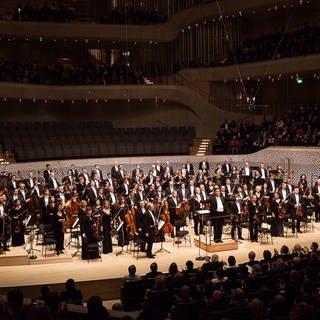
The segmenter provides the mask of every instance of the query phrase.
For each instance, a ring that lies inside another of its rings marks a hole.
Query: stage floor
[[[105,255],[101,254],[102,259],[92,260],[81,260],[81,256],[79,253],[72,258],[72,254],[77,250],[74,246],[66,247],[65,253],[58,257],[54,255],[54,251],[49,251],[47,258],[42,257],[41,252],[34,252],[39,257],[35,260],[31,261],[28,257],[26,250],[22,247],[10,248],[10,251],[5,254],[0,255],[0,288],[19,286],[21,287],[26,286],[44,284],[54,284],[63,283],[69,278],[74,278],[77,282],[84,281],[115,279],[122,278],[127,272],[128,266],[132,264],[136,265],[138,274],[144,274],[149,271],[149,267],[152,262],[157,262],[160,271],[167,272],[170,262],[177,262],[179,269],[184,269],[186,260],[192,260],[196,267],[203,265],[203,261],[197,261],[196,259],[199,255],[199,248],[194,245],[194,238],[199,239],[193,233],[191,224],[188,229],[191,237],[191,246],[183,242],[178,249],[177,244],[173,245],[173,240],[166,235],[166,242],[163,243],[163,247],[171,252],[158,252],[155,259],[148,259],[145,253],[140,252],[138,260],[132,252],[128,253],[124,252],[116,256],[120,249],[117,245],[113,245],[113,253]],[[320,243],[320,223],[314,223],[314,233],[310,229],[295,237],[289,230],[288,237],[279,237],[273,238],[273,244],[264,242],[253,243],[249,240],[243,240],[240,242],[237,250],[224,251],[217,253],[221,259],[227,261],[228,255],[234,255],[238,263],[247,261],[248,252],[252,250],[256,252],[258,260],[262,258],[262,254],[265,249],[273,250],[275,248],[280,249],[285,244],[291,248],[297,243],[301,245],[310,247],[311,242],[315,241]],[[19,265],[11,265],[18,256],[22,261]],[[153,252],[156,252],[160,247],[160,243],[155,243]],[[243,237],[247,239],[248,235],[247,229],[243,229]],[[224,232],[224,238],[230,238],[230,234]],[[8,263],[1,259],[13,259],[6,265],[2,265]],[[200,249],[200,255],[205,256],[206,252]],[[69,240],[69,233],[65,238],[66,244]],[[35,248],[41,250],[41,245]]]

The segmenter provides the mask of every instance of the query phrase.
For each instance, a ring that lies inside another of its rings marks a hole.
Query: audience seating
[[[5,149],[14,151],[16,156],[16,161],[25,161],[51,159],[90,157],[123,156],[144,155],[151,155],[188,154],[195,135],[195,127],[189,127],[121,128],[113,128],[111,122],[103,121],[96,121],[92,122],[76,122],[72,123],[56,122],[20,122],[12,123],[6,122],[0,123],[0,140],[3,144]]]

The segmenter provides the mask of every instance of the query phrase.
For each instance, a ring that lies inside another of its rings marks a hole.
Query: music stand
[[[32,260],[37,259],[37,257],[34,253],[34,251],[39,251],[40,253],[40,250],[36,249],[34,249],[33,244],[34,236],[34,232],[36,228],[33,226],[28,227],[29,222],[30,223],[32,217],[33,216],[29,215],[25,223],[25,227],[29,229],[29,231],[30,237],[29,235],[30,241],[30,249],[26,251],[31,254],[30,255],[28,258]]]
[[[72,240],[72,233],[73,232],[78,236],[74,237],[73,238],[76,239],[76,250],[72,255],[72,257],[76,256],[79,253],[81,253],[80,247],[81,249],[79,238],[80,234],[79,229],[79,218],[77,218],[74,222],[71,227],[70,234],[70,240],[68,244],[66,245],[69,246],[71,244]],[[75,231],[71,231],[73,230],[71,229],[76,229]]]
[[[116,253],[116,257],[117,256],[123,253],[131,254],[130,252],[126,251],[123,250],[124,244],[124,232],[123,227],[124,223],[122,220],[121,222],[118,226],[116,230],[119,234],[119,230],[121,232],[122,240],[121,250],[120,251]],[[120,237],[120,234],[119,235]]]
[[[172,253],[164,248],[163,247],[163,243],[162,239],[164,238],[160,237],[160,245],[161,245],[160,249],[158,249],[155,253],[163,252],[163,251],[168,253]],[[158,227],[157,227],[159,234],[161,230],[162,229],[166,222],[162,220],[160,220],[158,224]]]
[[[199,250],[199,254],[197,258],[196,256],[196,260],[201,261],[201,260],[205,260],[206,258],[207,257],[201,256],[201,252],[200,243],[201,239],[200,232],[199,232],[198,236]],[[203,217],[208,214],[210,214],[210,211],[208,210],[199,210],[195,212],[200,216],[202,221],[202,226],[203,224]],[[207,235],[206,237],[206,249],[207,247]],[[207,254],[207,251],[206,252]]]

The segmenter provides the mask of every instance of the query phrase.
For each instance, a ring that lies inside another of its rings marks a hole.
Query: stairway
[[[197,155],[201,156],[211,154],[212,146],[213,139],[209,137],[203,137],[199,138],[194,138],[193,140],[193,144],[190,150],[190,155]]]

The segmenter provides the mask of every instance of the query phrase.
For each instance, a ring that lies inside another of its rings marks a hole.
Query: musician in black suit
[[[229,161],[229,159],[225,159],[225,161],[222,165],[222,171],[225,176],[229,176],[230,178],[231,174],[231,165]]]
[[[51,168],[50,164],[46,164],[46,168],[43,173],[43,176],[45,180],[45,184],[49,183],[48,182],[48,180],[50,176]]]
[[[99,181],[103,181],[103,175],[102,171],[97,163],[94,167],[94,168],[91,172],[91,178],[93,179],[96,174]]]
[[[7,242],[9,238],[10,240],[10,223],[8,218],[7,217],[9,213],[9,209],[7,203],[5,195],[1,195],[0,198],[0,237],[1,235],[2,239],[0,242],[0,249],[4,248],[3,249],[3,251],[10,251],[9,247],[8,249]]]
[[[33,173],[31,172],[30,173],[29,171],[28,178],[24,180],[25,185],[28,191],[31,191],[34,186],[34,182],[36,178],[33,177]]]
[[[198,213],[199,210],[203,209],[203,205],[201,202],[203,199],[200,192],[200,188],[198,187],[196,187],[195,192],[194,198],[193,198],[190,200],[191,206],[190,205],[192,212],[193,210],[194,228],[195,235],[203,234],[203,225],[202,218]]]
[[[143,252],[145,252],[145,242],[143,230],[143,217],[146,212],[145,203],[144,199],[143,201],[142,199],[138,204],[138,209],[135,210],[136,229],[138,233],[138,236],[141,241],[140,242],[140,250]]]
[[[134,201],[136,205],[141,201],[145,199],[145,193],[143,189],[143,187],[144,186],[140,185],[139,184],[138,189],[134,196]]]
[[[63,177],[62,182],[63,185],[69,185],[69,186],[73,185],[74,181],[74,179],[73,174],[71,169],[68,169],[67,174],[67,175]]]
[[[176,219],[177,213],[176,215],[177,208],[179,205],[179,201],[178,197],[177,192],[178,191],[174,190],[171,195],[172,196],[168,197],[168,208],[170,216],[170,221],[173,226],[175,226]],[[173,238],[173,233],[171,235]],[[176,227],[176,231],[178,231],[177,229]]]
[[[228,205],[231,221],[231,236],[234,241],[236,239],[235,236],[236,230],[237,232],[238,240],[243,240],[242,234],[241,217],[242,213],[243,215],[243,197],[241,192],[242,192],[241,188],[239,186],[239,190],[238,193],[233,196],[232,197],[230,202],[229,200],[229,205]]]
[[[97,199],[98,195],[98,191],[95,185],[95,182],[93,180],[90,182],[90,186],[91,187],[87,188],[87,196],[91,205],[93,206],[95,203]]]
[[[146,207],[146,211],[142,218],[143,229],[145,240],[147,243],[147,257],[150,258],[154,258],[155,256],[156,255],[152,254],[152,249],[154,241],[156,226],[156,221],[154,216],[153,213],[154,208],[152,203],[148,203]]]
[[[299,188],[295,186],[293,193],[289,195],[288,201],[288,205],[290,212],[290,217],[292,220],[292,233],[295,233],[296,228],[298,233],[301,233],[300,228],[300,224],[303,213],[300,217],[299,213],[302,208],[303,197],[302,196],[299,192]]]
[[[241,170],[241,174],[243,183],[248,184],[250,181],[252,177],[252,171],[249,165],[248,161],[246,161],[244,166]]]
[[[112,166],[111,171],[112,178],[117,179],[118,177],[119,166],[117,161],[114,162],[116,163]]]
[[[318,178],[315,184],[312,189],[312,196],[314,197],[314,201],[315,215],[315,221],[318,222],[320,221],[320,178]]]
[[[210,166],[209,165],[208,159],[204,158],[203,161],[200,162],[199,165],[198,169],[201,170],[202,170],[203,174],[208,175],[209,175]]]
[[[201,202],[209,202],[211,207],[210,213],[213,226],[214,226],[214,240],[216,243],[223,242],[222,239],[222,233],[224,221],[224,217],[226,209],[226,202],[225,198],[221,195],[220,190],[221,189],[217,187],[214,192],[214,195],[210,196],[210,198]]]
[[[79,181],[76,185],[76,189],[79,196],[81,200],[84,200],[86,197],[86,191],[87,187],[85,183],[85,177],[81,175],[79,177]]]
[[[185,166],[186,170],[188,176],[193,176],[194,174],[194,169],[193,164],[189,161],[191,160],[187,159],[187,162]]]
[[[12,175],[10,181],[8,182],[7,189],[9,193],[13,192],[13,190],[17,189],[19,184],[16,178],[16,175]]]
[[[47,181],[47,185],[50,190],[57,190],[57,189],[59,185],[57,180],[55,176],[55,174],[52,170],[50,173],[50,175]]]
[[[43,193],[43,194],[39,199],[40,220],[41,223],[48,224],[50,223],[48,214],[49,216],[49,208],[50,196],[50,192],[48,188],[46,188]]]
[[[72,172],[72,176],[76,179],[77,182],[79,175],[79,173],[74,164],[71,164],[71,168],[70,168]]]

